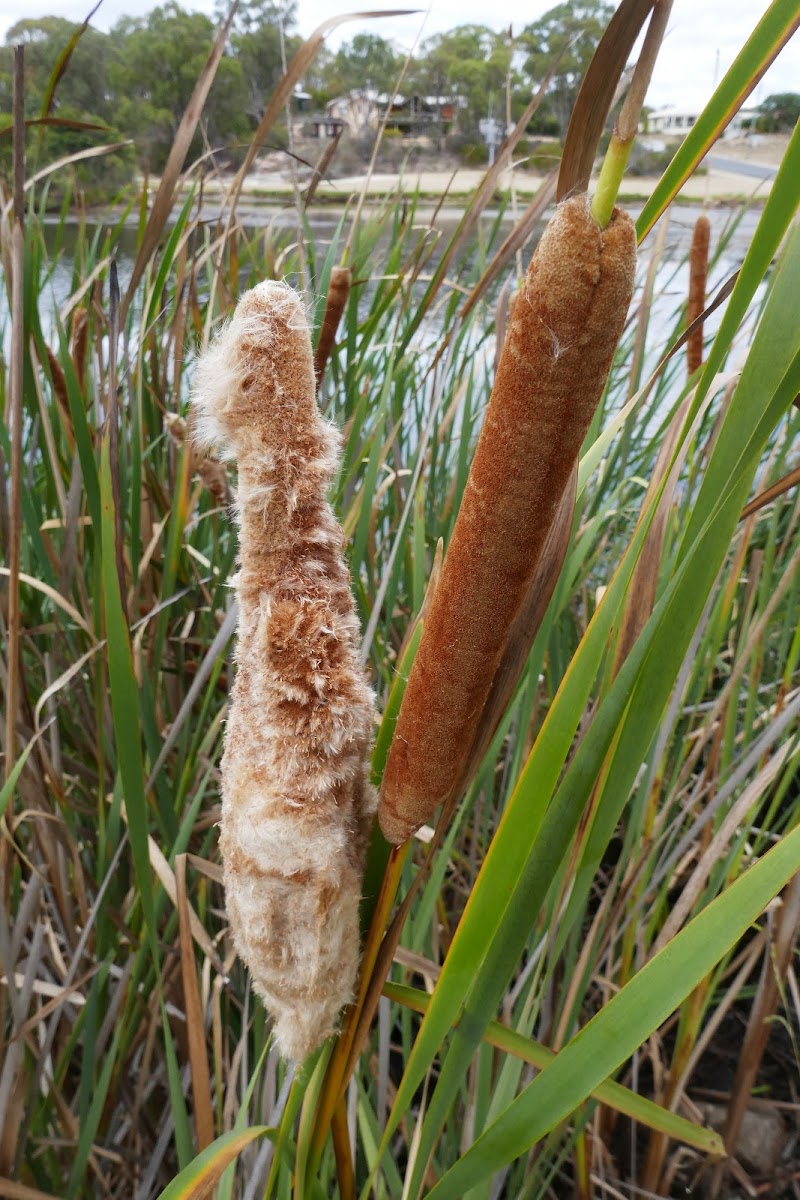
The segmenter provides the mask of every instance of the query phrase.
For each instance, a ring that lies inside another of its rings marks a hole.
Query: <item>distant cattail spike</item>
[[[64,429],[69,445],[73,450],[75,443],[72,416],[70,411],[66,379],[62,367],[50,347],[46,345],[45,350],[52,382],[53,391],[61,416]]]
[[[340,1010],[351,999],[359,958],[359,908],[364,854],[376,801],[369,779],[369,751],[374,725],[374,699],[357,661],[360,633],[344,558],[344,538],[325,496],[338,464],[338,435],[317,409],[308,320],[299,298],[287,285],[268,281],[242,296],[232,320],[198,364],[195,378],[196,436],[207,445],[218,441],[237,462],[241,568],[236,582],[240,611],[237,664],[222,765],[221,843],[228,913],[237,950],[250,968],[254,984],[274,1018],[276,1039],[284,1055],[301,1060],[335,1029]]]
[[[73,312],[72,325],[72,357],[80,389],[84,392],[86,381],[87,356],[89,325],[87,309],[79,305]]]
[[[228,476],[225,464],[221,462],[212,454],[197,455],[194,465],[196,474],[212,496],[219,504],[227,503],[229,499]],[[165,417],[165,425],[174,442],[179,445],[183,445],[187,437],[187,422],[177,414],[167,413]]]
[[[631,218],[616,208],[606,230],[598,229],[585,195],[569,199],[558,207],[534,254],[511,316],[494,388],[439,581],[403,701],[384,776],[379,815],[384,835],[397,844],[408,838],[457,787],[512,626],[522,606],[602,392],[631,299],[637,242]]]
[[[690,254],[690,269],[689,292],[687,311],[687,328],[703,314],[706,301],[707,279],[710,239],[710,222],[706,213],[701,213],[694,226]],[[688,338],[686,346],[688,376],[692,376],[703,363],[703,325],[701,321]]]
[[[320,387],[326,366],[332,352],[339,324],[349,297],[352,281],[352,274],[348,267],[334,266],[331,271],[327,298],[318,341],[314,356],[314,370],[317,389]]]

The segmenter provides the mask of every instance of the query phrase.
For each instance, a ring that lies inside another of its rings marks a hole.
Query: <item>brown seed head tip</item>
[[[273,1020],[273,1034],[282,1058],[300,1064],[324,1041],[337,1031],[336,1021],[332,1020],[328,1026],[321,1026],[315,1021],[306,1020],[306,1014],[296,1013]]]
[[[382,833],[388,842],[397,846],[404,844],[415,832],[415,825],[404,820],[382,803],[379,808],[379,822]]]
[[[635,259],[636,249],[636,235],[634,222],[628,213],[619,206],[615,207],[606,228],[601,230],[592,213],[588,194],[583,193],[570,197],[559,203],[543,234],[539,248],[531,261],[531,265],[543,257],[551,246],[558,246],[564,259],[571,260],[573,271],[576,263],[582,263],[590,282],[598,283],[601,266],[601,259],[610,254],[615,258],[620,252]]]
[[[296,380],[301,396],[307,393],[307,381],[312,373],[309,320],[302,299],[294,289],[280,281],[266,280],[242,295],[232,316],[196,364],[191,397],[196,415],[192,436],[198,447],[204,449],[220,445],[234,450],[239,429],[261,419],[263,413],[248,395],[254,382],[258,384],[259,400],[278,399],[284,391],[282,380],[288,377]]]

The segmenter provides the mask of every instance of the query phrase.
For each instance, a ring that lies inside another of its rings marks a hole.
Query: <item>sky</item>
[[[675,0],[666,39],[653,76],[648,102],[652,106],[702,107],[713,91],[718,58],[720,77],[727,70],[766,8],[766,0]],[[424,37],[467,23],[486,23],[499,30],[511,26],[516,32],[551,8],[559,0],[530,0],[522,7],[514,0],[464,0],[431,0],[430,7],[416,16],[347,22],[330,35],[327,42],[333,49],[359,31],[370,31],[391,39],[399,49],[410,50],[421,31]],[[87,0],[4,0],[0,21],[0,38],[21,17],[56,15],[78,21],[83,20],[92,4]],[[800,90],[800,36],[798,32],[763,79],[748,104],[755,104],[771,93]],[[357,7],[352,0],[335,5],[329,0],[298,0],[298,31],[305,36],[334,13]],[[155,6],[151,0],[103,0],[92,23],[105,30],[123,15],[139,16]],[[213,13],[214,0],[179,0],[185,7]],[[388,3],[372,0],[366,7],[390,9],[403,6],[403,0]]]

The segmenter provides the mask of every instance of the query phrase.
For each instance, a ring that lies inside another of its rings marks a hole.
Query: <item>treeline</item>
[[[55,117],[58,123],[32,125],[27,145],[33,170],[93,145],[120,143],[113,153],[74,163],[75,183],[95,202],[112,198],[139,172],[157,174],[162,169],[195,84],[210,53],[218,23],[171,0],[141,18],[122,17],[107,34],[89,26],[76,41],[53,93],[51,85],[80,26],[56,16],[21,20],[10,29],[0,53],[0,151],[0,175],[8,179],[11,158],[8,132],[12,99],[12,47],[25,44],[25,111],[29,121]],[[614,8],[602,0],[560,4],[520,31],[496,31],[484,25],[468,24],[425,39],[407,67],[401,84],[403,93],[453,101],[454,120],[447,124],[453,146],[482,151],[479,123],[485,116],[515,120],[556,63],[546,96],[530,126],[530,133],[563,136],[581,79]],[[300,44],[293,11],[268,0],[250,0],[239,6],[190,154],[207,155],[210,165],[235,168],[243,155],[277,81]],[[394,91],[406,58],[390,40],[372,32],[358,34],[334,52],[323,48],[303,81],[306,112],[322,111],[329,100],[346,94],[378,95]],[[797,96],[769,97],[762,106],[765,128],[781,128],[796,112]],[[286,131],[278,129],[271,145],[286,146]],[[63,172],[50,184],[52,201]]]
[[[173,0],[139,18],[123,17],[107,34],[89,26],[77,40],[49,105],[51,79],[79,26],[57,16],[19,20],[9,31],[0,53],[0,129],[10,126],[13,45],[25,44],[25,109],[27,119],[58,118],[58,125],[33,125],[27,142],[34,167],[94,144],[127,142],[112,154],[75,164],[78,185],[91,189],[94,200],[114,195],[136,172],[158,173],[164,165],[193,88],[210,51],[218,25],[206,15],[186,10]],[[402,82],[404,92],[446,97],[457,102],[455,130],[462,138],[478,137],[478,122],[489,113],[504,118],[510,101],[512,118],[520,113],[557,54],[563,54],[547,98],[536,117],[535,132],[563,133],[579,82],[613,8],[599,0],[582,3],[560,5],[515,36],[480,25],[465,25],[423,41]],[[239,7],[191,152],[196,157],[205,153],[219,166],[235,166],[241,158],[274,87],[300,43],[292,10],[281,9],[270,0],[253,0]],[[311,109],[321,110],[330,99],[345,93],[392,92],[405,58],[390,41],[374,33],[358,34],[334,53],[323,49],[303,83]],[[0,169],[7,178],[10,161],[10,137],[0,136]]]

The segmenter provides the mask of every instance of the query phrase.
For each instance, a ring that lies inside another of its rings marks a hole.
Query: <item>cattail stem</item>
[[[630,154],[657,57],[666,29],[673,0],[656,0],[630,86],[617,119],[602,167],[596,191],[592,201],[592,212],[601,229],[605,229],[611,216]]]
[[[633,141],[622,142],[616,134],[613,134],[603,161],[595,192],[591,204],[592,215],[601,229],[606,229],[613,211],[632,147]]]
[[[491,398],[459,512],[402,705],[383,780],[379,817],[386,839],[399,844],[432,816],[438,804],[450,798],[461,777],[511,629],[523,606],[607,378],[610,363],[628,311],[634,280],[636,247],[634,226],[628,214],[616,209],[604,233],[597,227],[585,195],[561,203],[536,249],[513,310]]]
[[[24,280],[24,187],[25,165],[24,80],[24,45],[14,47],[13,70],[13,177],[12,288],[11,341],[9,393],[10,413],[10,493],[8,542],[9,590],[7,632],[7,689],[6,694],[4,778],[9,779],[16,761],[21,647],[19,579],[21,561],[22,513],[21,501],[22,471],[22,439],[24,336],[23,294]]]
[[[692,326],[701,316],[705,308],[710,238],[710,222],[706,213],[701,213],[694,226],[689,260],[690,274],[687,310],[687,327]],[[686,348],[688,377],[692,376],[703,363],[703,322],[701,321],[690,334]]]

